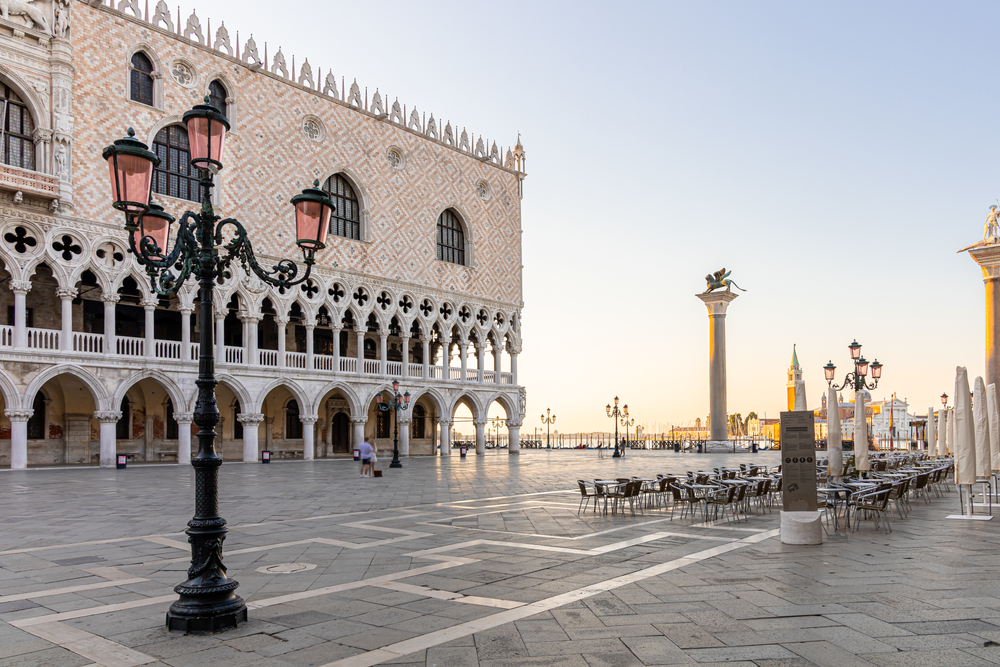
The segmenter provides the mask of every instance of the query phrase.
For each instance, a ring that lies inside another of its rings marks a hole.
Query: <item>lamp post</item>
[[[625,426],[626,430],[626,437],[622,447],[623,452],[628,445],[629,439],[628,432],[629,434],[629,427],[635,423],[634,419],[629,419],[626,412],[626,417],[621,419],[621,423]]]
[[[504,424],[505,420],[499,417],[496,417],[489,421],[495,433],[494,439],[495,447],[499,448],[499,434],[500,426]]]
[[[856,393],[866,389],[872,390],[876,388],[881,375],[883,365],[876,360],[870,364],[872,383],[865,383],[869,370],[869,364],[861,354],[861,345],[855,340],[848,346],[855,368],[854,372],[849,372],[845,378],[844,384],[838,385],[833,382],[835,378],[836,366],[830,361],[823,367],[828,386],[832,386],[838,392],[846,388],[853,388]]]
[[[621,410],[619,407],[619,399],[616,395],[614,399],[614,408],[609,403],[606,407],[607,417],[614,419],[615,429],[615,449],[613,457],[620,457],[624,455],[624,447],[620,447],[618,432],[618,423],[619,419],[628,418],[628,407],[626,403]]]
[[[220,219],[212,207],[213,176],[221,170],[228,119],[206,101],[182,116],[189,134],[190,164],[198,170],[201,199],[201,211],[182,214],[172,250],[167,249],[174,217],[150,201],[153,171],[159,160],[128,128],[128,136],[105,148],[102,155],[109,163],[114,208],[125,213],[125,229],[129,234],[129,248],[148,274],[152,290],[160,297],[172,296],[192,275],[198,280],[201,311],[198,392],[193,421],[198,425],[199,451],[190,462],[195,471],[195,513],[186,530],[191,547],[191,561],[186,580],[173,589],[179,596],[166,614],[167,630],[191,633],[216,632],[234,628],[247,620],[247,606],[235,592],[239,582],[228,578],[222,561],[226,522],[218,512],[218,468],[223,462],[215,450],[216,426],[220,421],[216,392],[213,299],[217,278],[235,262],[270,285],[287,288],[305,281],[311,273],[315,252],[323,248],[333,206],[332,199],[315,185],[290,199],[296,215],[297,244],[302,250],[306,271],[298,278],[299,269],[293,261],[282,258],[270,270],[259,266],[245,227],[234,218]]]
[[[940,398],[943,409],[948,409],[948,395],[945,393],[943,393]]]
[[[551,414],[551,410],[547,408],[545,415],[541,415],[541,419],[542,423],[546,425],[547,436],[546,440],[547,448],[551,448],[550,439],[550,426],[556,422],[556,416]]]
[[[406,411],[410,402],[410,396],[409,392],[405,392],[402,396],[398,393],[399,384],[399,380],[393,380],[392,387],[394,395],[391,401],[387,404],[383,402],[383,397],[381,392],[376,396],[377,408],[384,412],[392,410],[394,418],[394,444],[393,459],[390,464],[390,468],[403,468],[399,459],[398,442],[398,419],[400,411]]]

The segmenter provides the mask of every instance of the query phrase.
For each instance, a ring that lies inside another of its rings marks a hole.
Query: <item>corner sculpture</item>
[[[704,293],[706,294],[725,287],[726,291],[731,292],[733,286],[742,291],[747,291],[741,288],[732,280],[727,277],[732,273],[723,268],[711,274],[706,275],[707,287]]]

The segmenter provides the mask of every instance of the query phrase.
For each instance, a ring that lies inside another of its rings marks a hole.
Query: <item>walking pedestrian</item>
[[[367,435],[359,447],[359,452],[361,460],[361,477],[370,477],[372,469],[371,464],[371,459],[374,453],[374,450],[372,446],[368,441]]]

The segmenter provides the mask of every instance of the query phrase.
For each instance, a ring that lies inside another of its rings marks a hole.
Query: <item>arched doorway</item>
[[[351,449],[350,444],[350,420],[347,414],[343,412],[338,412],[333,417],[331,422],[330,449],[330,454],[345,454],[350,453]]]

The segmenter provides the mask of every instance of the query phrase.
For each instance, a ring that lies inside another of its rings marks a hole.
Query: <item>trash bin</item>
[[[271,459],[271,452],[268,450],[263,450],[261,454],[261,462],[264,464],[269,464]]]
[[[121,454],[117,456],[116,469],[126,469],[127,463],[127,455]]]
[[[460,456],[461,458],[465,458],[467,454],[467,447],[465,446],[461,446],[460,451]]]
[[[674,444],[674,450],[675,454],[680,452],[680,448],[681,446],[679,441],[675,441]]]
[[[699,453],[703,453],[703,443],[699,442],[697,445],[697,452]]]
[[[354,449],[353,452],[353,457],[354,461],[360,461],[360,450],[358,449]]]
[[[757,453],[758,451],[758,446],[756,441],[751,442],[751,452],[753,453]]]

